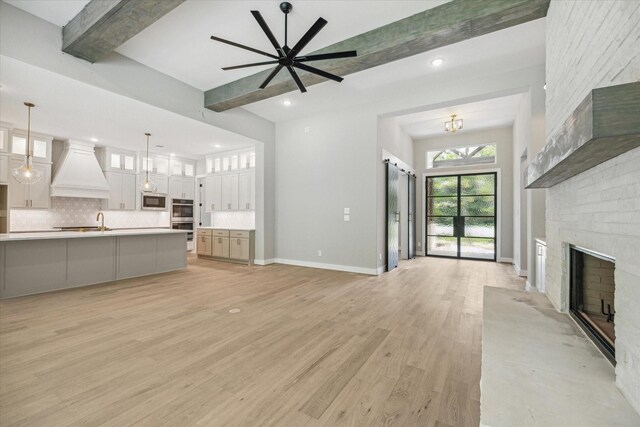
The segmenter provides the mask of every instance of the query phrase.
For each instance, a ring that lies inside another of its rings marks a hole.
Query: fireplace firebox
[[[571,271],[570,280],[570,314],[611,363],[615,365],[615,307],[614,303],[615,289],[614,273],[615,269],[615,259],[611,257],[586,249],[571,245],[570,254]]]

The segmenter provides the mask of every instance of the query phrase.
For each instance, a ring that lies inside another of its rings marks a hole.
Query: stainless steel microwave
[[[142,202],[141,207],[142,210],[167,210],[167,198],[165,194],[151,193],[142,193],[141,198]]]

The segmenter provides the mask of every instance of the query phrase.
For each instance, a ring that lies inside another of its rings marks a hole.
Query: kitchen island
[[[49,232],[0,234],[0,298],[8,298],[88,285],[182,269],[187,267],[187,253],[186,248],[187,232],[183,230],[159,229],[127,229],[121,230],[78,232]]]

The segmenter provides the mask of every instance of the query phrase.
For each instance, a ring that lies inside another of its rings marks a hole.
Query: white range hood
[[[51,186],[51,196],[56,197],[68,197],[87,198],[108,199],[110,188],[102,171],[94,152],[94,144],[72,140],[65,142],[64,148],[54,172],[54,176]]]

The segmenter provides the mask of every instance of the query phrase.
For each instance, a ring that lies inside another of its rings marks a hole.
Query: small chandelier
[[[452,113],[451,118],[451,119],[445,122],[445,131],[453,133],[463,128],[463,120],[461,119],[456,119],[456,115]]]
[[[24,102],[24,105],[28,107],[28,124],[27,137],[25,149],[25,161],[21,166],[12,170],[12,177],[18,182],[24,184],[33,184],[39,182],[42,177],[42,173],[40,170],[32,168],[32,157],[30,145],[31,138],[30,133],[30,116],[31,108],[35,106],[32,102]]]
[[[145,166],[146,171],[145,178],[144,182],[140,186],[141,191],[147,193],[152,193],[156,191],[156,187],[153,182],[149,178],[149,139],[151,135],[149,132],[145,133],[147,139],[146,144],[146,159],[145,157],[146,164],[146,168]]]

